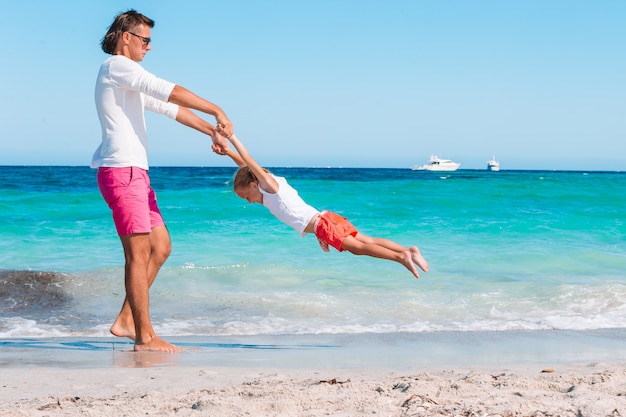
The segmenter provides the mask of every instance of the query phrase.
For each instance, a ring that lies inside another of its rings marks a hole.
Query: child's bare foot
[[[120,314],[110,329],[111,334],[118,337],[126,337],[134,341],[136,336],[135,332],[134,323],[126,323],[122,318]]]
[[[144,351],[163,352],[182,352],[182,349],[161,339],[156,335],[149,338],[146,342],[142,343],[135,343],[134,350],[144,352]]]
[[[428,272],[429,267],[427,261],[424,259],[419,250],[416,246],[414,246],[410,248],[411,257],[413,262],[419,266],[423,271]]]
[[[419,278],[419,274],[413,262],[412,258],[412,254],[410,250],[408,250],[402,253],[403,258],[401,262],[415,277],[415,278]]]

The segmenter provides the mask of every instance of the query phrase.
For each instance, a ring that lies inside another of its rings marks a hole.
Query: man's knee
[[[161,264],[164,263],[169,256],[172,250],[171,240],[167,231],[166,227],[159,227],[152,230],[150,235],[151,255],[153,259]]]
[[[167,260],[170,255],[172,250],[171,243],[168,239],[167,241],[162,241],[153,243],[151,250],[150,257],[153,262],[157,262],[159,265],[163,264]]]

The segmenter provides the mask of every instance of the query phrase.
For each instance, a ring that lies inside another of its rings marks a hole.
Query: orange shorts
[[[318,240],[331,246],[338,250],[339,252],[346,251],[342,247],[342,243],[345,238],[349,236],[355,236],[358,232],[356,228],[344,217],[329,211],[324,211],[319,218],[315,230],[315,234]]]

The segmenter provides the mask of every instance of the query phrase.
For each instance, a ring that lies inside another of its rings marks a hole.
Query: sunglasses
[[[143,46],[146,47],[151,43],[151,38],[149,37],[145,37],[135,34],[131,32],[127,32],[130,34],[142,40],[143,42]]]

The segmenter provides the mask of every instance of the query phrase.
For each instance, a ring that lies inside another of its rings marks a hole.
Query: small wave
[[[0,270],[0,310],[3,314],[10,313],[27,313],[33,310],[37,311],[62,308],[70,304],[71,298],[63,289],[63,285],[67,278],[67,275],[54,272],[47,272],[24,270],[20,271],[8,270]]]

